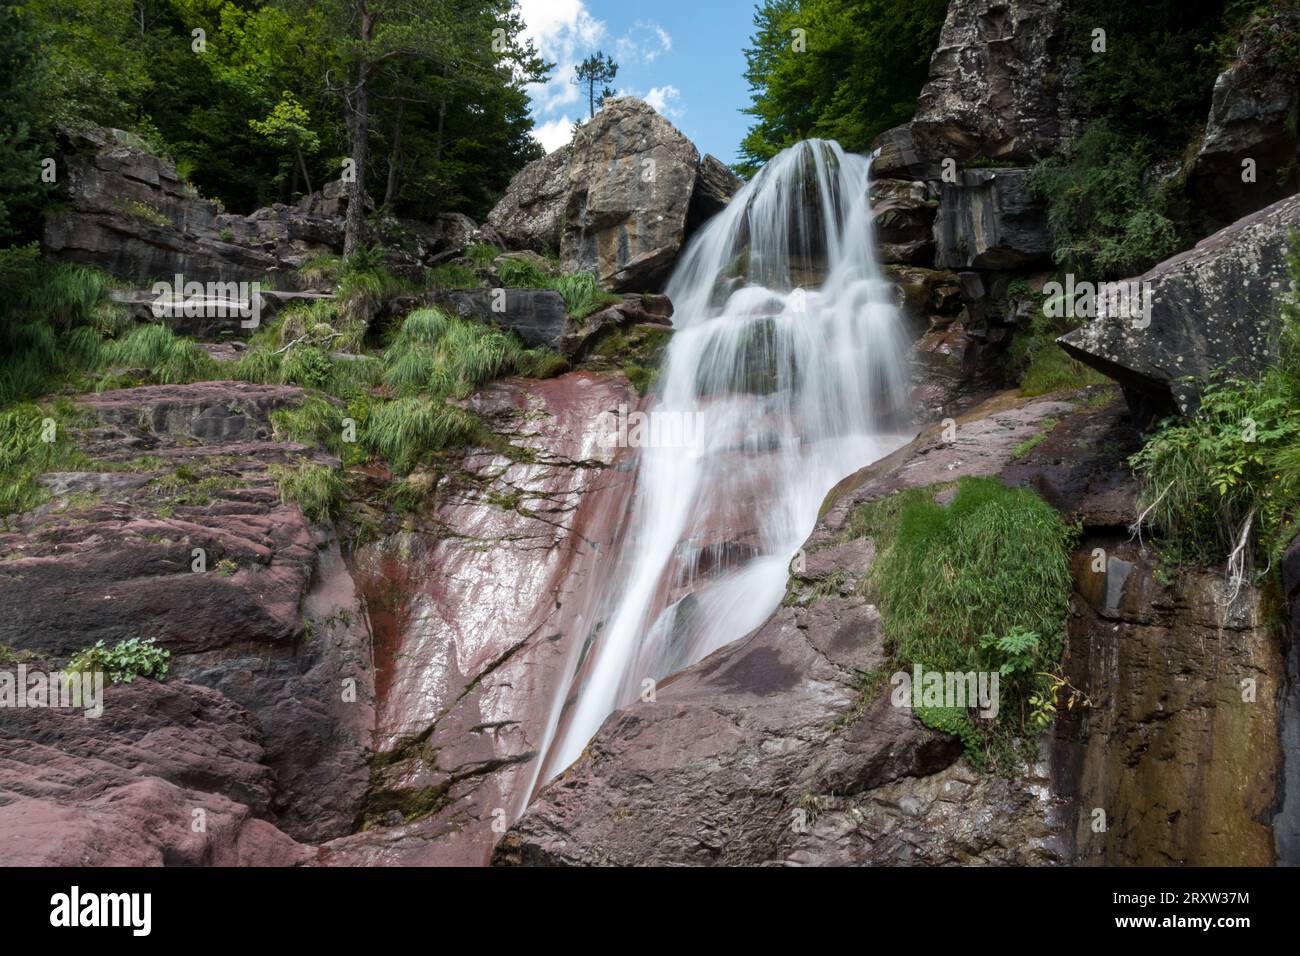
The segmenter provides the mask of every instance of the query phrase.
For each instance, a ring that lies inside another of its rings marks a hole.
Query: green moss
[[[1060,422],[1057,418],[1048,417],[1039,422],[1042,430],[1015,447],[1011,454],[1012,459],[1017,460],[1022,458],[1039,445],[1043,443]]]

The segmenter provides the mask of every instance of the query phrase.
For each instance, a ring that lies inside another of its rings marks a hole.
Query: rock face
[[[958,428],[958,442],[945,442],[937,430],[845,481],[832,493],[786,602],[761,629],[658,685],[655,698],[612,714],[579,759],[546,787],[495,850],[495,864],[874,864],[962,862],[1044,863],[1059,860],[1050,803],[1039,798],[1045,771],[1032,769],[1021,781],[989,781],[970,771],[955,740],[925,729],[910,712],[891,706],[886,688],[864,698],[859,677],[885,662],[879,614],[854,588],[875,557],[874,542],[845,534],[855,505],[903,488],[947,482],[966,474],[995,474],[1011,461],[1014,448],[1041,429],[1045,418],[1073,410],[1067,403],[1039,401],[989,409]]]
[[[1204,139],[1187,179],[1188,190],[1195,212],[1212,231],[1300,190],[1300,155],[1295,118],[1300,105],[1300,77],[1282,65],[1273,47],[1276,32],[1285,32],[1286,26],[1278,21],[1287,15],[1279,13],[1251,26],[1233,64],[1217,78]],[[1253,181],[1243,181],[1243,161],[1254,162]]]
[[[603,109],[579,130],[572,144],[530,164],[518,174],[487,221],[509,248],[559,253],[566,272],[593,272],[608,290],[659,292],[687,238],[729,202],[742,183],[714,156],[701,157],[692,143],[651,107],[632,96],[608,99]]]
[[[1049,263],[1053,245],[1044,208],[1031,194],[1028,184],[1028,169],[998,168],[963,170],[956,184],[943,183],[934,229],[935,263],[938,268],[1021,269]]]
[[[938,205],[924,182],[885,179],[872,181],[871,190],[872,215],[881,261],[886,264],[932,264],[935,258],[933,227]]]
[[[1054,151],[1071,131],[1071,110],[1068,104],[1068,63],[1063,55],[1066,3],[1062,0],[952,0],[937,48],[931,59],[930,77],[920,95],[911,133],[920,155],[933,162],[949,156],[959,161],[977,156],[1026,162]]]
[[[153,638],[173,654],[169,681],[109,688],[101,720],[73,716],[49,731],[47,711],[30,727],[7,710],[0,714],[0,744],[19,764],[0,760],[0,789],[23,797],[0,810],[32,823],[85,820],[94,832],[113,833],[99,842],[70,835],[51,844],[49,862],[82,862],[72,854],[81,845],[86,862],[290,863],[302,857],[293,840],[321,840],[349,832],[368,782],[367,757],[373,717],[369,644],[363,609],[335,539],[306,520],[296,505],[284,504],[269,468],[306,458],[337,467],[338,461],[300,445],[272,441],[269,413],[302,400],[298,388],[211,381],[194,385],[145,387],[84,396],[78,402],[89,420],[77,430],[78,445],[98,470],[45,475],[53,501],[17,518],[0,537],[0,587],[9,610],[0,642],[44,660],[60,660],[101,638],[108,644],[133,636]],[[210,813],[208,838],[189,831],[194,806]],[[38,764],[43,785],[23,783]]]
[[[1161,263],[1134,281],[1150,285],[1150,325],[1142,315],[1126,315],[1123,309],[1099,309],[1097,318],[1059,340],[1068,353],[1122,383],[1136,406],[1157,410],[1172,405],[1184,413],[1196,407],[1198,381],[1231,361],[1237,374],[1258,371],[1271,356],[1270,337],[1275,327],[1277,301],[1288,287],[1285,266],[1288,231],[1300,225],[1300,196],[1293,196],[1247,217],[1201,241],[1194,248]]]
[[[1057,726],[1061,774],[1075,795],[1073,837],[1079,862],[1107,865],[1272,865],[1276,858],[1272,819],[1283,790],[1280,696],[1286,677],[1282,631],[1270,624],[1259,592],[1247,587],[1231,604],[1221,569],[1185,572],[1169,586],[1156,581],[1156,555],[1142,552],[1125,534],[1094,537],[1084,544],[1107,554],[1103,571],[1093,571],[1094,557],[1082,547],[1075,561],[1076,615],[1069,628],[1067,678],[1094,697],[1092,706],[1063,717]],[[1094,807],[1106,811],[1106,832],[1094,832]]]
[[[638,400],[623,378],[574,373],[542,382],[507,381],[489,387],[474,398],[472,407],[513,444],[532,451],[533,460],[513,460],[490,452],[476,453],[438,484],[414,529],[389,535],[357,553],[357,578],[368,605],[375,646],[378,700],[376,773],[362,815],[364,831],[326,844],[321,859],[325,864],[484,864],[497,837],[494,822],[511,820],[520,810],[535,771],[533,763],[572,642],[581,639],[582,627],[574,618],[607,559],[632,475],[610,466],[615,450],[598,445],[600,413]]]
[[[571,146],[566,145],[530,163],[514,177],[505,195],[488,216],[487,224],[494,228],[510,249],[528,249],[542,254],[555,253],[560,249],[569,184],[568,174]]]
[[[178,177],[172,164],[149,154],[140,142],[117,129],[75,134],[63,174],[69,197],[68,207],[47,217],[43,240],[45,249],[62,257],[102,268],[117,276],[141,282],[183,274],[187,281],[251,281],[301,265],[309,257],[341,245],[342,233],[339,221],[277,204],[247,217],[225,214],[217,203],[203,199]]]

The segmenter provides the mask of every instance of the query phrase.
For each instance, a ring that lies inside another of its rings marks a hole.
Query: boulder
[[[510,249],[530,249],[541,254],[552,254],[560,250],[569,185],[568,173],[571,147],[566,145],[530,163],[513,178],[506,193],[490,213],[486,222]]]
[[[1094,319],[1058,340],[1067,353],[1122,383],[1144,421],[1172,405],[1185,414],[1195,409],[1199,382],[1214,370],[1230,365],[1236,374],[1257,372],[1270,360],[1279,299],[1289,288],[1286,263],[1289,230],[1300,227],[1300,196],[1292,196],[1246,217],[1199,242],[1193,249],[1160,263],[1137,279],[1124,280],[1150,290],[1150,318],[1101,305]]]
[[[540,289],[469,289],[465,290],[436,290],[426,294],[426,301],[459,316],[470,318],[516,332],[529,347],[544,346],[558,350],[565,331],[567,316],[563,299],[557,291]],[[493,307],[502,295],[504,308],[499,312]]]
[[[687,218],[700,164],[700,155],[692,143],[649,105],[630,96],[608,99],[603,109],[580,129],[572,144],[564,225],[560,253],[566,272],[594,272],[605,287],[615,291],[658,291],[667,278],[686,237]]]
[[[959,161],[978,156],[1027,163],[1056,150],[1073,129],[1070,89],[1074,72],[1064,52],[1067,5],[1065,0],[952,0],[931,62],[929,79],[920,94],[911,132],[919,156],[934,163],[950,156]]]
[[[671,329],[672,305],[666,296],[650,294],[627,294],[622,301],[584,317],[570,319],[561,343],[560,350],[567,358],[585,358],[593,343],[609,329],[635,325],[656,325]]]
[[[882,262],[889,264],[928,264],[934,261],[934,248],[933,226],[938,204],[930,198],[924,182],[885,179],[873,181],[871,185],[871,208],[877,242]]]
[[[1300,106],[1300,76],[1286,66],[1273,48],[1275,30],[1284,29],[1277,21],[1287,15],[1279,13],[1251,25],[1233,63],[1217,78],[1204,138],[1187,178],[1188,194],[1205,233],[1224,226],[1300,189],[1300,162],[1296,124],[1297,110]],[[1243,181],[1243,164],[1247,159],[1254,162],[1254,182]]]
[[[743,181],[718,159],[706,153],[700,164],[695,188],[688,211],[687,234],[692,234],[710,218],[726,207],[743,185]]]
[[[1002,270],[1023,269],[1050,262],[1053,243],[1044,206],[1030,193],[1027,168],[981,168],[962,170],[956,183],[941,183],[938,209],[934,224],[935,264],[937,268]]]
[[[916,147],[910,123],[888,130],[876,137],[872,144],[873,149],[871,171],[872,178],[914,180],[939,180],[942,172],[940,163],[922,158]]]

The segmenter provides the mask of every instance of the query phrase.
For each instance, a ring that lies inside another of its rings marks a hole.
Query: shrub
[[[384,457],[398,472],[408,472],[430,454],[445,448],[466,443],[478,435],[481,428],[476,418],[463,410],[428,397],[405,397],[377,406],[371,412],[362,431],[364,443],[369,450]]]
[[[191,339],[177,337],[168,326],[157,324],[145,324],[134,329],[123,338],[105,344],[102,353],[102,361],[106,365],[147,370],[151,379],[161,384],[180,384],[211,378],[217,368],[209,355]]]
[[[1280,302],[1280,319],[1275,362],[1254,379],[1219,373],[1211,376],[1201,391],[1199,408],[1188,420],[1166,419],[1131,461],[1143,484],[1138,500],[1139,522],[1159,528],[1175,556],[1211,563],[1234,555],[1235,574],[1243,572],[1242,560],[1258,549],[1264,558],[1276,559],[1296,533],[1300,509],[1300,420],[1294,412],[1300,401],[1300,292],[1294,291]],[[1294,289],[1300,289],[1300,233],[1293,233],[1289,263]]]
[[[1032,676],[1055,668],[1062,652],[1071,581],[1068,564],[1075,533],[1047,503],[1031,490],[1008,488],[995,478],[963,478],[947,508],[934,503],[934,489],[914,490],[896,496],[897,501],[856,511],[849,524],[870,531],[882,550],[864,585],[880,606],[887,646],[898,665],[908,670],[919,663],[927,671],[968,671],[1013,665],[1010,680],[1000,688],[1000,714],[993,724],[973,721],[968,714],[927,710],[918,714],[927,724],[962,736],[972,760],[981,764],[1011,738],[1032,731],[1026,723],[1030,696],[1037,686]],[[1015,647],[989,635],[1012,636]],[[1022,636],[1033,633],[1032,648]]]
[[[312,463],[304,460],[295,466],[275,465],[269,471],[278,484],[282,503],[297,503],[306,517],[315,522],[331,521],[339,516],[346,489],[344,479],[338,469],[329,465]]]
[[[1103,123],[1096,123],[1062,152],[1039,163],[1031,172],[1030,184],[1033,191],[1047,202],[1049,223],[1055,242],[1054,260],[1067,271],[1090,281],[1112,280],[1141,273],[1180,248],[1180,238],[1171,220],[1165,215],[1166,199],[1158,188],[1143,182],[1150,159],[1148,144],[1144,140],[1121,136]]]
[[[160,681],[165,680],[169,669],[170,651],[158,646],[154,638],[143,640],[138,637],[132,637],[109,648],[102,639],[74,655],[69,664],[69,670],[84,672],[103,672],[112,683],[131,683],[137,677],[145,677]]]

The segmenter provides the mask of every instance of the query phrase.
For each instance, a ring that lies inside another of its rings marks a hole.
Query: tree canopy
[[[835,139],[848,150],[865,151],[877,134],[911,119],[947,9],[947,0],[764,0],[754,16],[755,31],[746,52],[746,76],[751,88],[751,106],[744,110],[756,119],[742,143],[738,172],[748,176],[779,151],[808,136]]]
[[[19,71],[18,90],[8,97],[0,121],[12,128],[10,113],[26,111],[27,139],[50,138],[58,126],[110,125],[138,133],[204,193],[239,211],[294,198],[338,175],[357,150],[358,86],[364,84],[365,189],[376,202],[415,218],[451,209],[482,217],[519,167],[542,152],[532,136],[525,85],[543,78],[551,68],[522,37],[523,25],[511,0],[29,0],[21,5],[0,4],[0,15],[21,23],[33,63]]]

